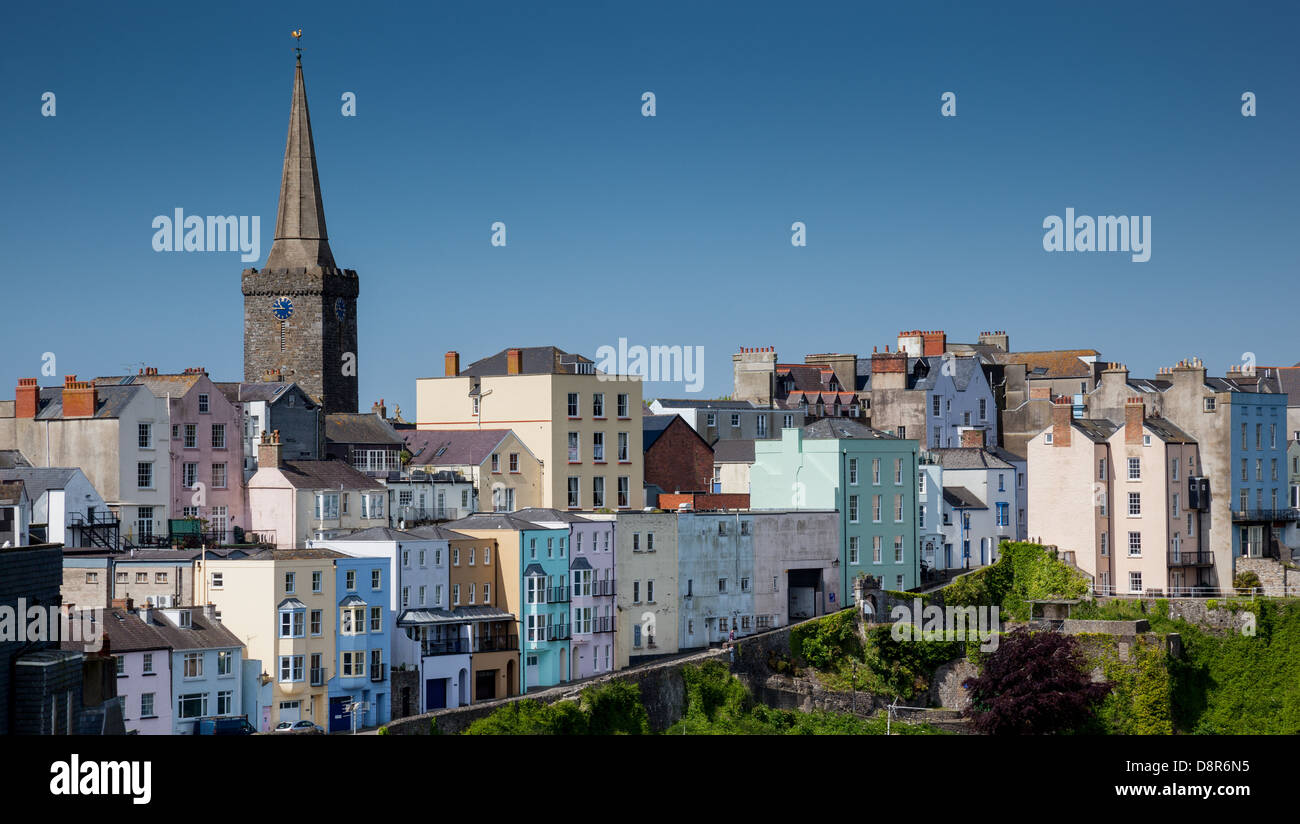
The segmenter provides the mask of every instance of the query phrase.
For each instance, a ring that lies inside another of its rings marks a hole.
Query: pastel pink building
[[[96,378],[97,385],[144,385],[157,398],[166,402],[169,424],[157,437],[160,443],[167,437],[171,484],[169,510],[173,518],[198,518],[204,520],[209,543],[232,541],[234,527],[249,528],[243,481],[242,413],[211,380],[202,367],[190,368],[179,374],[161,374],[151,366],[133,376]],[[165,526],[160,524],[159,533],[166,533]]]

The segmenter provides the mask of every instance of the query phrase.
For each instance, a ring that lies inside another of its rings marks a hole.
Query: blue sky
[[[12,397],[16,378],[39,374],[43,352],[54,351],[58,373],[84,376],[205,365],[217,380],[243,375],[241,268],[262,263],[271,248],[294,65],[289,30],[303,27],[304,63],[325,206],[335,259],[360,273],[360,396],[363,409],[382,396],[414,420],[414,378],[442,373],[442,352],[457,348],[466,362],[506,347],[550,344],[591,355],[624,336],[631,344],[703,345],[706,397],[731,389],[730,356],[739,346],[776,346],[783,361],[801,361],[805,352],[870,351],[904,328],[947,329],[951,340],[973,340],[984,329],[1007,329],[1014,349],[1095,347],[1140,375],[1196,354],[1216,373],[1253,351],[1262,365],[1297,362],[1299,55],[1296,4],[1189,3],[25,4],[8,8],[0,35],[0,248],[5,252],[0,397]],[[1151,215],[1153,255],[1135,264],[1126,253],[1045,253],[1042,221],[1073,206],[1079,215]],[[261,215],[261,263],[244,265],[238,253],[156,253],[151,246],[153,216]],[[957,93],[957,118],[940,117],[940,94]],[[490,246],[490,224],[506,222],[508,246]],[[808,246],[790,245],[790,223],[807,224]],[[57,117],[41,117],[41,93],[57,93]],[[1258,117],[1242,118],[1243,91],[1258,95]],[[641,117],[641,93],[657,95],[657,117]],[[341,94],[357,94],[357,117],[341,115]],[[651,385],[646,396],[684,394],[681,385]]]

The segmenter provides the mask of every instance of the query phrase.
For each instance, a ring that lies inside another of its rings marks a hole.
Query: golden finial
[[[302,30],[300,26],[296,31],[291,31],[291,35],[295,38],[295,51],[300,61],[302,49],[300,45],[300,39],[302,35]]]

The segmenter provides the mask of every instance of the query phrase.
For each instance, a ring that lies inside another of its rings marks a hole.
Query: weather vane
[[[300,28],[295,31],[291,31],[291,35],[294,37],[296,42],[295,51],[300,61],[302,49],[300,45],[300,39],[302,35],[302,29]]]

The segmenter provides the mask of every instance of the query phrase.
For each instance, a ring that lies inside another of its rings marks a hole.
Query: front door
[[[490,700],[495,698],[496,684],[498,674],[498,670],[480,670],[475,672],[475,692],[474,697],[476,701]]]
[[[446,708],[446,699],[447,679],[430,679],[426,681],[425,700],[425,712]]]
[[[539,683],[539,668],[538,655],[534,654],[527,654],[525,662],[525,678],[523,686],[523,691],[533,688]]]

